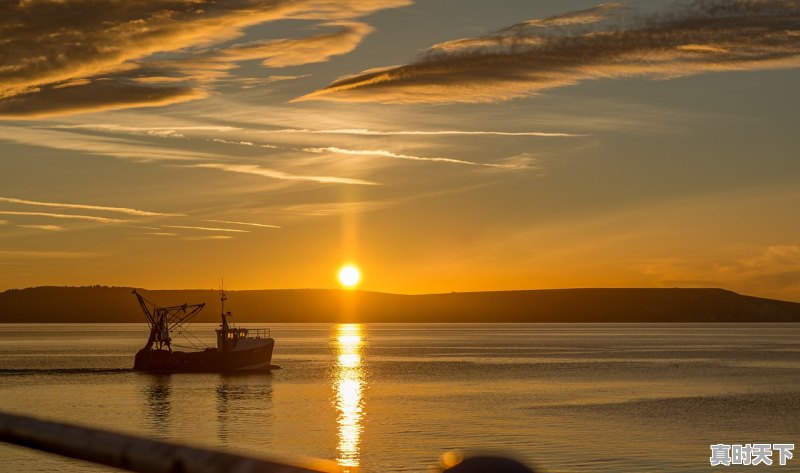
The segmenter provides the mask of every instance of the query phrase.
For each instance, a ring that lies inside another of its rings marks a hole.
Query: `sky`
[[[359,266],[363,275],[361,289],[399,293],[592,287],[720,287],[751,295],[800,301],[800,92],[800,0],[725,0],[597,2],[580,0],[295,0],[206,2],[185,0],[20,0],[0,3],[0,290],[45,285],[113,285],[153,288],[218,288],[222,277],[230,289],[337,287],[336,273],[345,262]]]

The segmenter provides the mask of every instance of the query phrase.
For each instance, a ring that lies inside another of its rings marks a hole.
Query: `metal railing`
[[[266,339],[271,338],[270,328],[263,328],[261,329],[247,329],[247,338]]]
[[[0,413],[0,441],[133,472],[146,473],[326,473],[343,472],[341,468],[332,461],[320,460],[308,460],[290,464],[272,460],[211,449],[188,446],[126,434],[56,422],[42,420],[26,416]],[[474,457],[459,462],[442,471],[449,473],[534,473],[517,461],[496,457]]]

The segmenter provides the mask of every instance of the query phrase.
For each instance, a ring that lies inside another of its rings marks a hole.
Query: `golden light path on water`
[[[365,387],[365,375],[362,360],[362,349],[364,344],[361,324],[341,324],[336,327],[336,336],[335,345],[337,352],[336,369],[333,382],[333,386],[335,394],[335,406],[337,410],[338,436],[338,454],[337,463],[347,472],[357,472],[360,462],[360,446],[364,408],[363,392]]]

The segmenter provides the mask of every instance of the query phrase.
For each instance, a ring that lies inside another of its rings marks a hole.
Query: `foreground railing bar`
[[[293,465],[206,448],[197,448],[126,434],[56,422],[0,412],[0,441],[51,453],[139,473],[326,473],[343,472],[333,461],[317,460],[307,460],[305,465]],[[442,473],[535,473],[524,465],[511,459],[491,456],[477,456],[447,466],[451,466]]]
[[[334,463],[321,460],[305,466],[291,465],[222,451],[192,447],[125,434],[49,421],[18,415],[0,413],[0,441],[134,472],[145,473],[329,473],[342,471]]]

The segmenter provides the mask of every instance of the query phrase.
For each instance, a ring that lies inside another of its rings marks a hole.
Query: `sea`
[[[459,455],[493,454],[517,459],[539,472],[683,472],[728,471],[724,466],[710,467],[711,445],[800,444],[800,324],[249,324],[249,328],[269,328],[276,341],[272,371],[246,375],[196,374],[155,375],[132,371],[134,353],[144,345],[148,334],[145,324],[0,324],[0,407],[2,411],[79,424],[204,447],[222,449],[291,462],[311,457],[335,461],[346,471],[379,472],[430,472]],[[0,443],[0,472],[98,472],[115,470]],[[174,348],[214,345],[213,324],[194,324],[191,332],[173,335]],[[733,471],[800,471],[800,450],[782,467],[775,451],[772,465],[729,467]]]

